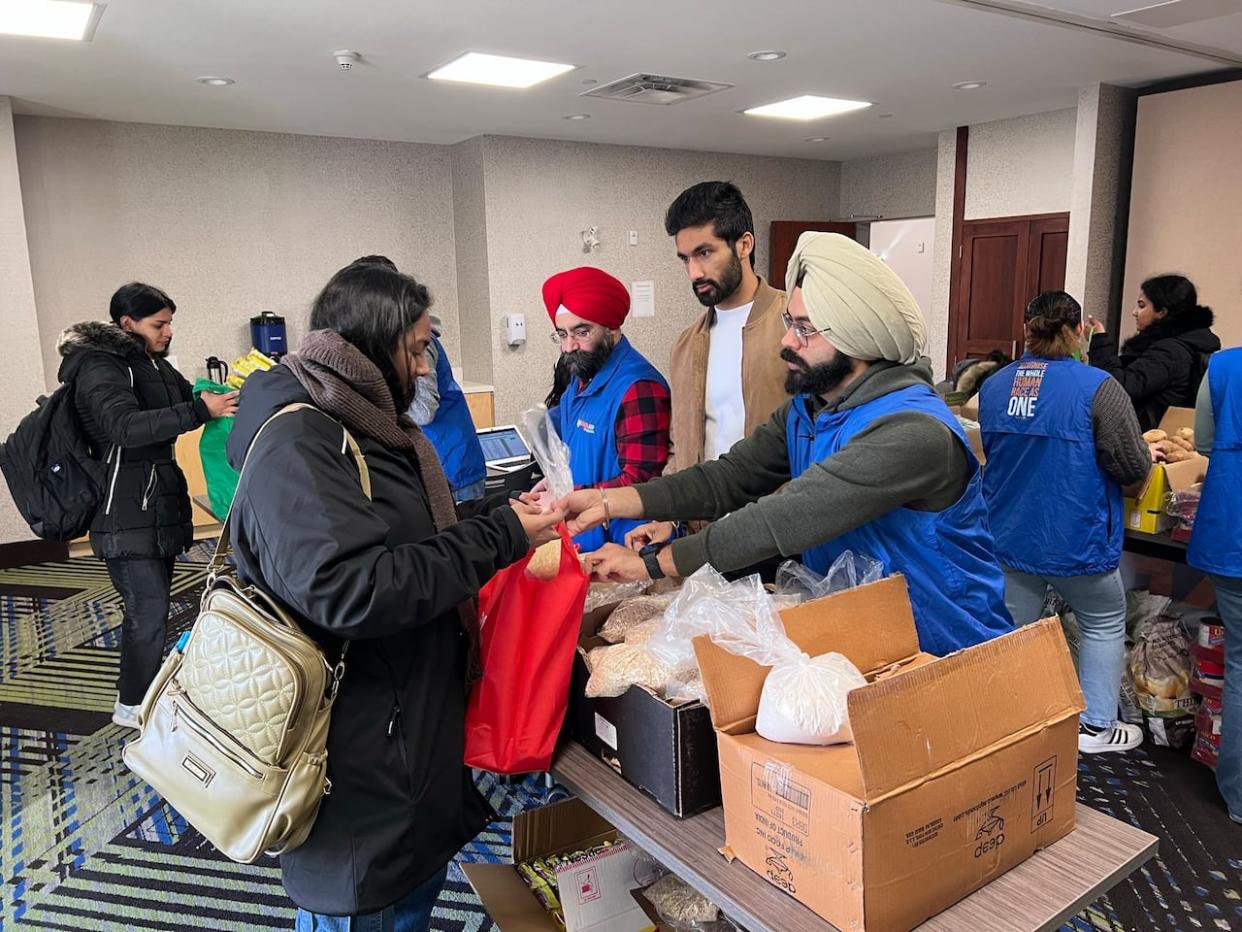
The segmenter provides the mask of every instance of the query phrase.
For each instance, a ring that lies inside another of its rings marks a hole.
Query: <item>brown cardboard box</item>
[[[944,909],[1070,832],[1074,826],[1078,716],[1084,702],[1059,622],[1048,619],[989,642],[939,659],[920,651],[904,578],[896,576],[781,612],[790,638],[812,656],[832,650],[846,654],[868,677],[868,685],[851,691],[848,702],[855,743],[825,748],[768,743],[753,731],[766,669],[700,638],[695,643],[718,734],[726,835],[725,857],[738,859],[842,930],[907,930]]]
[[[1148,533],[1160,533],[1172,527],[1177,520],[1166,512],[1166,499],[1170,491],[1182,491],[1203,480],[1209,464],[1208,457],[1197,455],[1191,459],[1177,463],[1159,464],[1153,467],[1141,491],[1133,498],[1125,499],[1127,528]],[[1170,435],[1182,427],[1194,428],[1194,409],[1173,407],[1168,409],[1159,426]]]
[[[513,861],[517,863],[544,856],[577,850],[617,839],[616,828],[578,799],[571,799],[520,813],[514,818],[512,838]],[[463,872],[501,932],[557,932],[554,922],[525,884],[511,864],[463,863]],[[635,930],[655,928],[641,907],[630,894],[630,886],[625,889],[601,891],[628,907],[626,918],[609,924],[606,928]],[[642,886],[642,878],[633,880],[633,889]]]

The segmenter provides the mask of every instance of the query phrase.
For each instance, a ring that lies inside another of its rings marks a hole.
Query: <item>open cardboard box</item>
[[[586,698],[584,688],[589,677],[584,657],[591,648],[607,644],[597,633],[616,605],[612,604],[584,615],[572,678],[568,723],[572,736],[592,754],[600,757],[632,784],[652,797],[663,809],[678,817],[687,817],[719,805],[721,799],[716,739],[708,709],[699,701],[673,703],[644,687],[634,686],[618,697]]]
[[[462,863],[462,871],[501,932],[558,932],[555,923],[518,874],[514,865],[535,858],[578,850],[617,839],[617,831],[611,824],[578,799],[567,800],[520,813],[514,818],[512,838],[513,864]],[[606,930],[610,932],[638,932],[656,928],[641,904],[630,893],[642,885],[632,863],[623,872],[625,882],[599,874],[591,879],[596,882],[596,898],[587,904],[590,909],[609,914],[611,918],[582,928]],[[566,891],[561,891],[564,904]]]
[[[855,743],[824,748],[771,743],[754,733],[756,713],[767,669],[727,652],[703,636],[694,641],[718,734],[726,836],[725,857],[738,859],[842,930],[905,930],[943,910],[1070,832],[1075,822],[1078,716],[1084,702],[1059,622],[1051,618],[941,659],[920,651],[904,578],[895,576],[781,612],[790,639],[811,656],[834,650],[847,655],[867,676],[869,684],[849,692],[848,705]]]
[[[1158,464],[1153,467],[1144,486],[1136,496],[1125,500],[1127,528],[1148,533],[1160,533],[1172,527],[1177,520],[1166,512],[1166,498],[1171,491],[1182,491],[1203,480],[1209,464],[1209,458],[1197,454],[1192,458],[1178,463]],[[1193,409],[1170,407],[1160,422],[1159,428],[1171,434],[1184,427],[1194,428],[1195,413]]]

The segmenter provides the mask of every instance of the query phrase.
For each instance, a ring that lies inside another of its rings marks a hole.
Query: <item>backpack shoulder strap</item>
[[[327,413],[313,405],[298,402],[286,405],[266,420],[252,438],[238,478],[238,489],[251,454],[259,439],[270,424],[283,415],[301,410],[317,411],[337,423],[343,431],[342,452],[347,448],[354,458],[363,492],[368,499],[372,499],[372,488],[368,465],[357,441],[347,429]],[[209,563],[207,585],[208,590],[217,576],[227,569],[227,556],[231,547],[230,533],[236,500],[236,494],[224,520],[214,553]]]

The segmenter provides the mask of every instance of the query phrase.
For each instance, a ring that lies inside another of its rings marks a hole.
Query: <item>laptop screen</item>
[[[485,461],[491,463],[530,457],[529,451],[517,431],[515,427],[503,427],[489,430],[480,431],[478,435]]]

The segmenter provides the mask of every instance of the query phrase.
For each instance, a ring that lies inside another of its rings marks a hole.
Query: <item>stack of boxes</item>
[[[1224,668],[1224,645],[1225,631],[1223,625],[1206,619],[1200,626],[1197,642],[1192,646],[1192,671],[1190,689],[1203,698],[1196,717],[1196,736],[1192,751],[1192,758],[1214,769],[1218,759],[1221,728],[1221,704]]]

